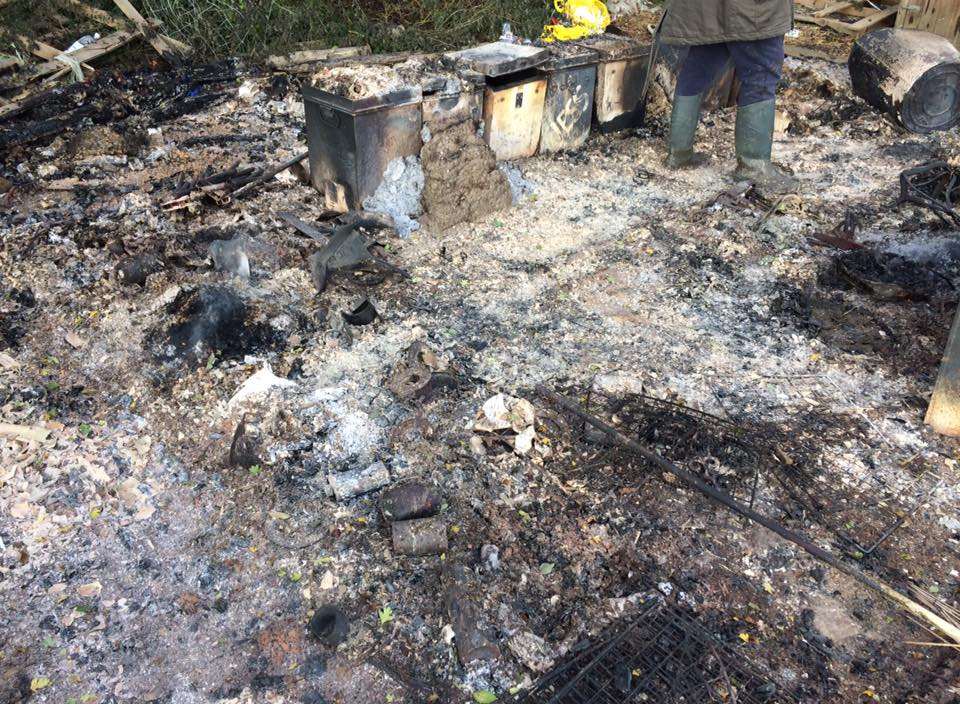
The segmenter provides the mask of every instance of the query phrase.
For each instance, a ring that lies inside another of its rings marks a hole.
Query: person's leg
[[[718,74],[731,57],[726,43],[691,46],[682,66],[677,81],[675,96],[687,97],[704,94],[713,84]]]
[[[741,86],[739,94],[735,136],[738,165],[735,178],[754,181],[763,189],[773,192],[786,192],[796,189],[797,183],[795,179],[772,163],[771,158],[775,116],[775,98],[777,85],[781,77],[784,57],[784,38],[781,36],[763,40],[744,42],[732,42],[728,45]]]
[[[667,165],[674,168],[690,165],[702,160],[692,150],[699,118],[702,96],[713,84],[719,71],[726,65],[730,55],[725,44],[714,44],[691,47],[678,76],[672,109],[669,151]]]

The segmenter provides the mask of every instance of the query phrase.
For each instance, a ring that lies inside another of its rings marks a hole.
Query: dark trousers
[[[774,99],[777,85],[781,77],[784,58],[784,36],[779,36],[763,40],[730,42],[706,45],[691,46],[678,77],[676,91],[677,96],[691,96],[704,93],[712,86],[718,75],[727,65],[728,61],[732,59],[737,77],[741,85],[737,104],[743,106]]]

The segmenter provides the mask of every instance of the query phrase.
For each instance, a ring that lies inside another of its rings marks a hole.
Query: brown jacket
[[[763,39],[783,35],[793,27],[793,0],[670,0],[663,18],[660,35],[664,44],[685,45],[701,45],[732,41],[743,41]]]

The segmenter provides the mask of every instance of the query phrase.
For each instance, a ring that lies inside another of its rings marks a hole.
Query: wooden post
[[[953,323],[925,419],[925,423],[929,425],[938,433],[951,436],[960,436],[960,308],[958,308]]]

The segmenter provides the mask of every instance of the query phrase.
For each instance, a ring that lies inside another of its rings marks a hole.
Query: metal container
[[[388,164],[396,158],[419,154],[421,146],[421,109],[422,93],[419,86],[364,99],[350,100],[317,88],[305,86],[302,92],[304,100],[311,179],[314,186],[323,193],[338,193],[349,208],[361,208],[363,200],[372,195],[381,183]]]
[[[550,58],[546,48],[502,42],[494,42],[464,50],[445,54],[442,60],[460,71],[470,70],[486,77],[483,104],[484,138],[499,160],[509,160],[528,157],[535,154],[539,143],[547,81],[544,75],[537,73],[535,67],[542,65]]]
[[[589,136],[595,93],[597,74],[597,52],[574,44],[557,42],[549,46],[551,58],[539,69],[548,77],[539,149],[542,154],[581,147]]]
[[[603,33],[575,42],[579,46],[596,51],[599,56],[595,100],[595,112],[598,129],[602,132],[611,132],[643,125],[643,88],[651,47],[628,37]]]
[[[461,71],[455,81],[445,77],[441,83],[426,82],[422,84],[423,96],[422,110],[423,114],[423,122],[431,132],[438,132],[461,122],[468,121],[478,124],[482,118],[484,75],[470,71]]]
[[[521,78],[509,76],[489,83],[484,94],[484,139],[493,151],[498,161],[505,161],[533,156],[537,151],[542,127],[547,80],[542,74],[520,74]]]

